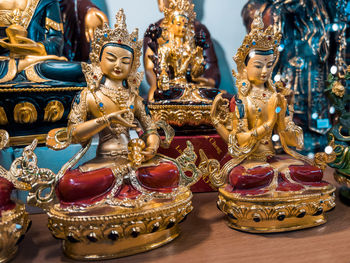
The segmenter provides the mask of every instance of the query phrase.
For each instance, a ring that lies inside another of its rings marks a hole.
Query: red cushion
[[[78,170],[80,169],[68,170],[58,184],[56,188],[56,193],[62,204],[90,204],[100,200],[104,198],[110,192],[113,187],[115,180],[115,178],[110,168],[104,168],[93,171],[83,173]]]
[[[153,191],[166,192],[171,192],[174,188],[178,187],[179,181],[179,171],[176,165],[171,162],[162,162],[157,166],[141,167],[137,172],[138,178],[142,186],[149,190]]]
[[[260,166],[252,168],[247,170],[241,165],[239,165],[232,169],[229,175],[229,183],[236,189],[248,189],[264,187],[269,185],[273,179],[274,173],[273,169],[270,167],[264,167]]]
[[[15,207],[15,203],[11,200],[11,195],[13,188],[14,190],[14,185],[10,182],[4,178],[0,177],[0,215],[1,217],[1,212],[4,211],[12,209]]]
[[[291,165],[290,167],[289,165],[290,174],[293,179],[293,180],[303,182],[319,182],[321,181],[323,177],[323,173],[321,169],[310,165],[299,166],[295,165]]]

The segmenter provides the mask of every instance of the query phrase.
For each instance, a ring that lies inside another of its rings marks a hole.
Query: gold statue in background
[[[212,183],[220,188],[218,205],[221,210],[228,215],[229,225],[234,228],[250,232],[276,232],[293,230],[322,224],[326,222],[324,213],[335,206],[334,197],[335,187],[322,180],[325,165],[324,158],[332,158],[324,154],[317,154],[314,162],[289,147],[301,149],[303,145],[303,133],[301,128],[295,125],[292,119],[293,106],[291,102],[293,94],[280,83],[274,84],[270,78],[275,64],[278,58],[278,48],[281,37],[280,32],[274,32],[272,25],[265,30],[261,15],[258,11],[254,19],[251,32],[246,36],[234,59],[237,65],[238,72],[234,74],[239,93],[229,101],[219,94],[213,103],[211,115],[213,124],[221,136],[228,143],[228,151],[233,158],[225,164],[220,171],[211,174]],[[275,154],[274,145],[279,140],[283,149],[288,156],[279,156]]]
[[[209,115],[209,108],[213,100],[220,91],[215,87],[216,81],[212,78],[204,75],[206,63],[203,53],[205,48],[208,46],[206,36],[203,28],[196,37],[195,30],[195,22],[196,14],[194,10],[194,5],[188,0],[170,0],[167,6],[162,6],[164,17],[160,24],[161,35],[155,40],[157,32],[147,32],[145,36],[152,35],[153,39],[152,48],[147,49],[144,59],[147,79],[151,86],[148,94],[149,106],[152,115],[157,119],[163,119],[172,124],[179,126],[191,124],[195,125],[202,124],[210,124]],[[198,117],[194,117],[198,111],[202,113]],[[156,26],[152,30],[157,31]],[[171,105],[167,105],[169,101]]]

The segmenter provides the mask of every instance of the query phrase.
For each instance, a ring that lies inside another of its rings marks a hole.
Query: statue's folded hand
[[[123,110],[117,111],[112,113],[107,116],[107,119],[112,123],[119,124],[125,127],[132,128],[136,128],[137,126],[128,121],[124,119],[122,115],[129,112],[128,108]]]

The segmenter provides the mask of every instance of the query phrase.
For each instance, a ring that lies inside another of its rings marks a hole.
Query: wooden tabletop
[[[194,195],[193,202],[194,210],[181,225],[182,233],[176,240],[158,249],[128,257],[101,262],[163,263],[168,262],[184,263],[207,262],[232,262],[236,263],[243,262],[276,262],[280,263],[291,262],[315,262],[319,263],[326,262],[350,262],[350,208],[340,202],[337,196],[337,204],[335,209],[327,213],[328,221],[325,225],[309,229],[277,234],[249,234],[228,228],[222,213],[216,207],[217,193],[199,193]],[[31,215],[33,223],[32,227],[20,245],[18,254],[12,262],[76,262],[64,256],[61,250],[61,241],[53,238],[47,228],[47,216],[43,214]],[[327,169],[325,179],[337,185],[334,181],[332,169]]]

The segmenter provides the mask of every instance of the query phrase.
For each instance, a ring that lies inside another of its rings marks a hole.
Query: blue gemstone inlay
[[[256,42],[254,41],[253,40],[252,45],[256,45]]]
[[[281,108],[278,106],[275,111],[277,113],[281,112]]]
[[[130,105],[130,109],[134,109],[134,105]]]
[[[246,83],[244,82],[241,84],[244,86],[246,86]]]
[[[258,112],[261,112],[261,108],[258,108]]]
[[[106,37],[107,39],[108,35],[107,32],[106,34],[105,32],[104,37]]]
[[[136,37],[132,40],[135,42],[137,41]]]
[[[104,105],[101,101],[99,104],[99,107],[103,107]]]

